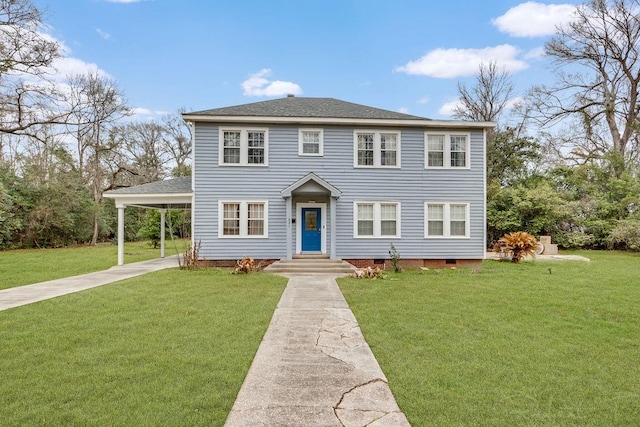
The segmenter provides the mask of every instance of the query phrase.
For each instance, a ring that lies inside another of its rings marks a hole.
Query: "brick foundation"
[[[198,266],[206,268],[224,268],[228,267],[232,268],[236,266],[237,260],[212,260],[202,259],[198,261]],[[278,260],[273,259],[265,259],[261,260],[257,259],[254,259],[255,263],[261,267],[259,268],[264,268]]]
[[[422,267],[435,268],[457,268],[482,269],[482,260],[474,259],[454,259],[450,260],[442,259],[400,259],[399,263],[402,269],[417,269]],[[358,268],[363,268],[369,266],[377,266],[383,269],[390,269],[394,267],[390,259],[344,259],[348,262]]]
[[[439,269],[444,268],[466,268],[478,270],[482,268],[482,260],[472,259],[400,259],[399,263],[402,269],[416,269],[424,267]],[[377,266],[382,269],[392,269],[393,265],[390,259],[343,259],[358,268],[362,268],[370,266]],[[205,267],[232,268],[236,266],[236,260],[198,260],[198,266]],[[256,264],[264,268],[276,261],[275,259],[255,259]]]

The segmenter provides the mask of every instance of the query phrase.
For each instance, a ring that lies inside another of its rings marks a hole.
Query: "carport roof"
[[[170,179],[109,191],[104,193],[104,197],[111,198],[115,200],[116,207],[133,206],[162,209],[183,209],[191,207],[192,198],[191,177],[182,177],[178,178]]]

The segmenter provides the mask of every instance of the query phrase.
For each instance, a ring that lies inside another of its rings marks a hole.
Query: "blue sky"
[[[44,13],[47,33],[61,43],[66,55],[58,64],[59,73],[76,73],[95,67],[117,82],[139,119],[150,119],[184,107],[190,111],[240,104],[282,97],[289,93],[313,97],[330,97],[436,119],[446,119],[457,96],[457,81],[472,84],[480,63],[494,60],[510,72],[519,96],[532,85],[550,81],[552,67],[540,53],[557,25],[567,21],[578,1],[546,2],[456,0],[452,1],[306,0],[245,0],[33,0]]]

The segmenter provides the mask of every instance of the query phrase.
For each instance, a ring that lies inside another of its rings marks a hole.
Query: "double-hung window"
[[[323,133],[322,129],[299,129],[299,149],[298,154],[301,156],[323,156]]]
[[[370,237],[381,238],[400,237],[400,203],[394,202],[363,202],[354,202],[354,237]]]
[[[464,133],[425,132],[425,168],[469,168],[469,155],[470,133]]]
[[[268,131],[265,129],[226,129],[222,128],[219,136],[220,144],[219,164],[224,165],[247,166],[266,166],[268,163]]]
[[[425,238],[469,238],[469,203],[425,202]]]
[[[258,238],[267,237],[267,231],[268,227],[267,220],[268,201],[219,201],[219,237],[224,238],[230,237],[241,238]]]
[[[391,167],[393,168],[400,167],[400,132],[374,131],[354,131],[354,167]]]

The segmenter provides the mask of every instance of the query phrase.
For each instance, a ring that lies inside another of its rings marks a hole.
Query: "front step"
[[[273,263],[266,267],[265,271],[274,273],[291,274],[347,274],[351,273],[355,270],[354,266],[345,261],[339,260],[332,260],[324,256],[321,258],[317,255],[299,257],[297,254],[293,260],[284,259]]]

